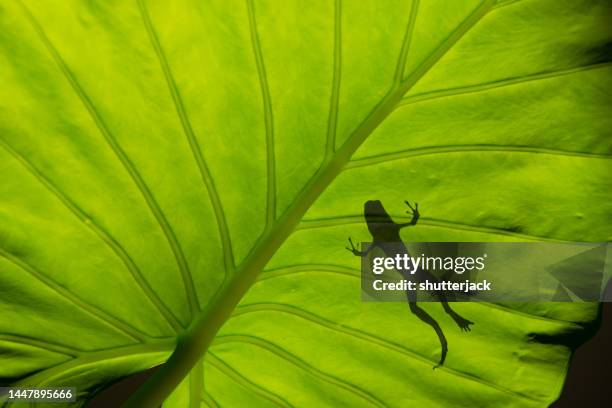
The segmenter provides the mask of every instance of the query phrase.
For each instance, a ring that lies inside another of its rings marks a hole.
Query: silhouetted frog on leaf
[[[395,223],[385,209],[380,200],[371,200],[364,203],[364,216],[369,231],[372,236],[372,243],[365,252],[356,249],[351,238],[349,237],[350,248],[345,247],[356,256],[364,257],[375,248],[381,248],[387,257],[393,258],[397,255],[410,255],[400,236],[400,230],[405,227],[416,225],[420,216],[417,202],[413,207],[409,202],[405,201],[409,208],[406,212],[413,215],[411,221],[406,223]],[[406,294],[411,312],[434,329],[438,336],[442,349],[440,361],[434,368],[443,365],[448,351],[447,342],[442,330],[436,320],[417,304],[415,291],[406,290]],[[470,325],[475,323],[462,317],[451,308],[443,291],[438,291],[434,293],[442,304],[443,308],[463,331],[471,331]],[[412,275],[407,271],[401,271],[405,279],[418,282],[423,282],[427,280],[431,282],[438,282],[437,277],[419,267]],[[392,245],[380,245],[385,243],[395,243]]]

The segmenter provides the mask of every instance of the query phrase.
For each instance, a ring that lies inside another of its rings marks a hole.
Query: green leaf
[[[445,366],[433,371],[441,350],[435,333],[400,304],[361,303],[357,259],[343,248],[348,236],[367,242],[370,237],[361,215],[364,200],[381,199],[397,221],[404,216],[403,200],[419,201],[423,219],[403,235],[406,241],[610,241],[611,183],[609,23],[610,5],[603,1],[429,1],[291,2],[247,1],[74,1],[13,1],[0,4],[0,377],[1,385],[77,386],[80,406],[95,392],[122,377],[169,360],[134,401],[157,402],[179,384],[166,406],[371,406],[546,406],[559,395],[573,343],[561,343],[558,334],[582,334],[597,315],[596,303],[456,304],[455,310],[476,323],[471,333],[462,333],[437,303],[422,306],[441,324],[450,345]],[[546,343],[533,341],[533,333],[553,339]]]

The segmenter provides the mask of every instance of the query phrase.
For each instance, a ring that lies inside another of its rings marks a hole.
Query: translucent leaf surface
[[[546,406],[559,395],[572,345],[559,342],[558,334],[582,332],[597,316],[596,304],[457,304],[455,308],[475,323],[472,333],[462,333],[436,303],[423,306],[441,324],[450,344],[446,364],[434,372],[441,348],[433,331],[410,313],[406,304],[362,303],[359,296],[358,259],[343,249],[348,235],[361,242],[370,240],[361,212],[365,200],[381,199],[396,220],[404,216],[403,199],[420,202],[422,219],[402,237],[408,241],[514,241],[537,240],[609,241],[612,210],[609,23],[610,5],[604,1],[322,1],[305,3],[290,1],[65,1],[13,1],[0,3],[0,379],[3,385],[75,385],[80,405],[109,382],[166,361],[187,326],[211,334],[225,321],[207,354],[165,403],[172,406]],[[532,340],[535,333],[554,339],[546,344]]]

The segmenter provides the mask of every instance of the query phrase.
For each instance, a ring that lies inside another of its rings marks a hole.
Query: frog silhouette
[[[345,247],[355,255],[362,257],[367,256],[374,248],[380,248],[389,259],[398,256],[410,255],[400,236],[400,229],[417,225],[420,215],[417,202],[412,206],[408,201],[404,201],[410,209],[406,212],[412,215],[411,221],[404,223],[395,223],[379,200],[369,200],[364,205],[364,217],[369,231],[372,237],[372,244],[364,251],[358,250],[349,236],[350,247]],[[448,346],[446,338],[438,322],[422,308],[417,303],[417,293],[413,290],[406,290],[406,294],[409,305],[410,311],[421,320],[433,328],[437,335],[441,345],[441,357],[434,369],[443,365],[448,351]],[[452,318],[462,331],[469,332],[474,323],[464,318],[452,309],[444,292],[438,291],[433,293],[441,303],[445,311]],[[427,281],[438,283],[438,278],[420,267],[411,273],[406,270],[400,271],[406,280],[421,282]],[[393,243],[393,245],[382,245],[386,243]]]

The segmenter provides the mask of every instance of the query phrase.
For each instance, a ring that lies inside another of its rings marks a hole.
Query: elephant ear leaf
[[[421,219],[402,236],[406,241],[610,241],[610,86],[608,3],[586,1],[521,0],[444,2],[396,1],[329,2],[211,1],[58,2],[21,0],[0,4],[0,386],[76,387],[78,407],[118,378],[169,361],[137,395],[135,401],[159,402],[178,384],[165,406],[463,406],[484,405],[548,406],[559,394],[571,349],[598,313],[593,303],[458,304],[453,308],[476,324],[469,334],[460,330],[438,304],[423,305],[445,331],[449,351],[443,368],[431,370],[441,355],[437,335],[403,304],[361,302],[357,258],[344,249],[346,239],[370,240],[361,213],[364,201],[380,198],[396,221],[406,217],[404,200],[419,201]]]

